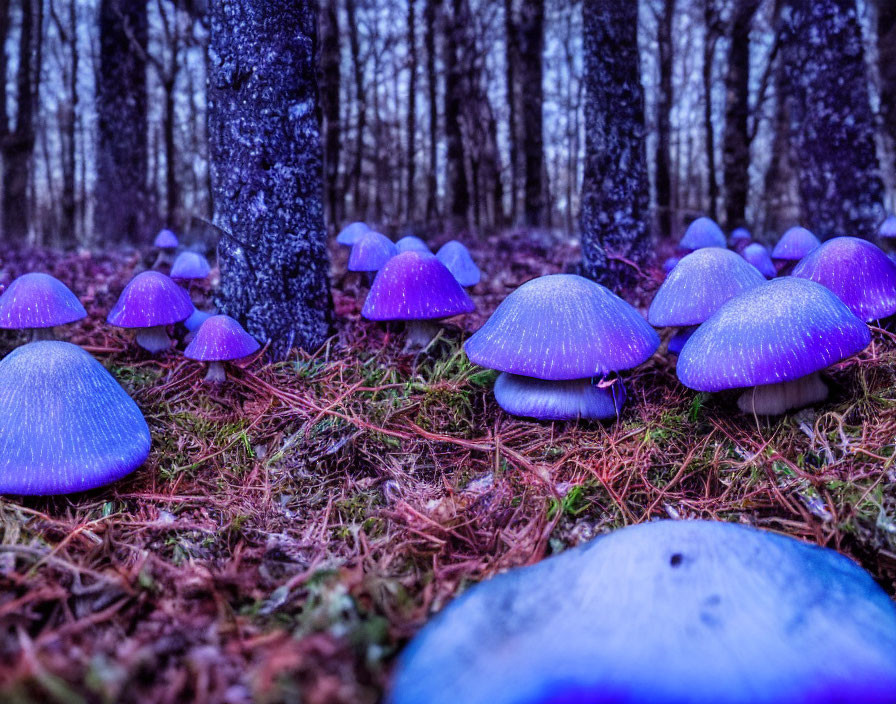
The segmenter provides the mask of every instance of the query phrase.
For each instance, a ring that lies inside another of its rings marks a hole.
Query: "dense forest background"
[[[330,231],[353,219],[369,220],[389,232],[489,231],[525,225],[575,234],[579,217],[586,130],[583,70],[583,3],[575,0],[327,0],[320,4],[317,42],[326,213]],[[207,78],[215,58],[207,52],[211,24],[206,0],[6,0],[0,13],[0,76],[6,76],[0,109],[0,150],[2,154],[2,233],[4,241],[56,246],[103,246],[123,241],[144,242],[162,225],[201,237],[213,215],[207,124]],[[781,0],[642,0],[637,29],[644,108],[652,229],[660,236],[675,236],[698,214],[714,215],[727,229],[746,224],[758,237],[773,236],[817,209],[800,189],[800,175],[816,167],[801,149],[800,137],[813,131],[799,77],[813,75],[800,53],[804,38],[787,32],[789,7]],[[865,71],[842,66],[840,52],[811,79],[829,81],[852,105],[858,120],[869,114],[875,129],[870,202],[877,221],[895,208],[894,141],[896,134],[896,4],[890,0],[840,0],[841,31],[852,37],[848,57],[859,57]]]

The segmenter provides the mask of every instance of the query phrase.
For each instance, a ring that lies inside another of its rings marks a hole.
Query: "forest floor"
[[[106,488],[68,497],[0,499],[0,698],[3,702],[258,703],[359,704],[379,701],[400,648],[431,615],[467,586],[512,566],[525,565],[620,526],[665,517],[698,517],[749,523],[840,550],[867,568],[890,594],[896,592],[896,350],[892,337],[878,331],[872,348],[830,370],[832,397],[825,405],[770,422],[737,414],[733,394],[703,395],[682,387],[663,349],[627,378],[629,400],[618,423],[534,423],[509,417],[497,407],[490,389],[495,373],[470,365],[460,347],[510,290],[534,276],[565,270],[578,256],[574,248],[512,232],[474,247],[485,279],[472,293],[479,311],[451,323],[429,351],[416,357],[400,355],[400,329],[360,320],[363,291],[356,277],[344,274],[345,252],[334,252],[335,335],[321,351],[272,365],[256,358],[219,389],[203,385],[201,366],[175,353],[155,360],[137,351],[129,335],[103,323],[122,286],[150,254],[89,255],[20,252],[0,261],[0,284],[29,269],[47,269],[84,299],[90,317],[62,334],[93,352],[136,399],[151,426],[153,445],[148,462],[126,479]],[[631,296],[644,305],[661,279],[657,271]],[[0,355],[20,341],[3,334]]]

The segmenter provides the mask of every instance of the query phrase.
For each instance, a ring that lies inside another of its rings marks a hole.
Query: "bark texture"
[[[648,219],[649,186],[646,165],[644,111],[637,37],[638,5],[627,0],[585,0],[583,7],[585,108],[585,126],[586,142],[581,217],[581,230],[584,274],[612,288],[629,285],[637,279],[637,271],[632,265],[641,266],[650,255]]]
[[[322,203],[322,164],[315,64],[317,3],[310,0],[219,0],[211,6],[211,72],[209,90],[210,140],[216,223],[223,232],[218,251],[222,279],[218,302],[221,311],[239,319],[254,337],[270,342],[274,356],[283,358],[294,345],[310,351],[323,343],[328,333],[331,308],[327,277],[328,265]]]
[[[147,102],[146,83],[147,9],[145,0],[102,0],[100,8],[100,68],[97,89],[98,139],[95,229],[98,241],[112,243],[139,238],[144,239],[149,235],[150,203],[147,186],[148,160],[147,135]]]
[[[794,0],[783,12],[782,48],[788,95],[790,99],[791,129],[799,162],[799,182],[803,213],[807,227],[822,239],[843,234],[872,238],[883,213],[883,190],[876,153],[874,118],[871,109],[863,46],[855,0]]]

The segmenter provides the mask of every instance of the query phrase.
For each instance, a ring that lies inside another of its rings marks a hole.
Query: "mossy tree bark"
[[[312,0],[216,0],[211,10],[209,109],[210,142],[216,223],[222,231],[218,252],[222,275],[218,303],[221,311],[239,319],[254,337],[271,343],[271,352],[282,359],[294,345],[310,351],[323,343],[328,335],[331,306],[322,193],[322,159],[315,70],[318,5]]]
[[[638,4],[623,0],[585,0],[583,8],[586,151],[582,191],[581,230],[584,274],[610,287],[629,286],[637,280],[637,268],[647,262],[650,253],[648,219],[649,185],[646,165],[644,111],[637,38]]]

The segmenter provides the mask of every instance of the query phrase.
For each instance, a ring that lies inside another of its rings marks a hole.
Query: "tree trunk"
[[[873,239],[883,214],[883,190],[876,153],[875,128],[870,102],[864,50],[855,0],[815,0],[810,2],[794,3],[783,19],[782,49],[790,103],[792,134],[798,156],[800,193],[807,226],[821,238],[847,234]]]
[[[310,351],[321,345],[328,335],[331,304],[328,285],[328,260],[322,198],[322,158],[317,108],[318,91],[315,70],[317,3],[312,0],[231,0],[211,5],[210,52],[214,58],[209,88],[210,145],[215,197],[215,221],[224,233],[217,249],[222,272],[218,304],[222,312],[240,319],[253,337],[270,342],[272,354],[282,359],[294,345]]]
[[[408,79],[407,146],[407,185],[406,190],[407,204],[406,208],[407,216],[406,220],[414,223],[416,212],[416,94],[417,68],[418,63],[416,40],[416,13],[415,0],[408,0],[408,28],[407,32],[408,52],[408,67],[409,75]]]
[[[447,184],[450,200],[451,228],[455,230],[464,227],[468,224],[470,196],[466,172],[465,155],[461,122],[464,96],[462,63],[463,59],[458,50],[460,34],[464,30],[459,19],[462,13],[462,0],[454,0],[450,20],[445,23],[445,49],[446,81],[444,114],[445,119],[446,167]]]
[[[147,189],[148,160],[146,71],[147,11],[145,0],[102,0],[100,8],[100,67],[97,85],[97,104],[98,120],[95,230],[98,241],[109,244],[137,238],[146,239],[150,222],[150,200]]]
[[[437,5],[441,0],[425,0],[424,16],[425,32],[427,86],[429,107],[429,166],[427,176],[426,221],[431,222],[437,219],[439,210],[438,203],[438,92],[436,68],[436,29],[435,25]]]
[[[163,136],[165,156],[165,174],[166,198],[165,219],[169,227],[175,223],[177,215],[176,211],[179,201],[179,186],[177,178],[177,172],[175,138],[175,83],[173,75],[169,80],[163,81],[164,104],[163,131]]]
[[[505,39],[506,45],[505,68],[505,74],[508,109],[508,142],[510,169],[510,192],[511,198],[510,221],[516,223],[519,212],[520,173],[521,171],[518,145],[520,128],[518,123],[517,108],[517,78],[516,67],[520,65],[521,59],[519,46],[518,25],[514,0],[505,0],[504,4],[505,16]]]
[[[628,286],[636,282],[638,272],[633,266],[642,266],[650,256],[648,217],[649,185],[646,165],[644,111],[637,37],[638,5],[627,0],[585,0],[583,6],[585,109],[585,158],[581,213],[581,231],[584,273],[610,287]]]
[[[712,219],[717,220],[717,208],[719,191],[718,176],[716,172],[715,136],[712,115],[713,66],[716,46],[719,35],[719,18],[718,11],[715,5],[716,0],[704,0],[704,29],[703,62],[702,71],[704,95],[704,116],[705,146],[707,158],[708,190],[709,203],[708,214]]]
[[[357,0],[346,0],[346,7],[350,49],[352,64],[355,93],[355,104],[358,112],[357,119],[354,159],[351,174],[354,213],[358,217],[366,217],[366,203],[362,195],[361,186],[361,181],[364,153],[364,142],[366,126],[366,96],[364,88],[364,80],[363,67],[360,52],[360,41],[357,20]]]
[[[544,99],[542,86],[545,11],[544,0],[522,0],[518,16],[519,20],[518,50],[520,55],[520,62],[518,71],[521,138],[523,148],[524,178],[524,210],[526,225],[537,226],[545,223],[545,186],[543,178],[545,171],[543,128],[543,107]]]
[[[877,0],[878,21],[877,32],[878,62],[881,86],[880,91],[880,113],[883,126],[890,138],[894,153],[896,153],[896,3],[892,0]],[[896,172],[896,163],[889,166]]]
[[[676,0],[664,0],[662,13],[658,18],[657,44],[658,48],[659,86],[656,104],[657,137],[656,152],[656,192],[659,233],[664,237],[673,236],[670,164],[671,113],[673,101],[673,23]]]
[[[324,160],[326,210],[330,224],[337,226],[341,221],[344,201],[339,182],[339,170],[341,143],[340,104],[341,61],[340,42],[339,11],[337,0],[324,0],[321,12],[321,24],[320,28],[321,46],[320,74],[319,78],[324,137],[325,141]]]
[[[760,0],[735,0],[730,36],[730,44],[725,81],[726,90],[725,119],[723,142],[723,170],[725,193],[725,223],[728,230],[745,225],[746,211],[749,187],[750,139],[748,131],[749,107],[750,47],[749,33],[753,18],[759,8]]]

